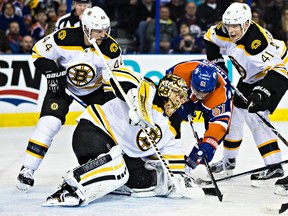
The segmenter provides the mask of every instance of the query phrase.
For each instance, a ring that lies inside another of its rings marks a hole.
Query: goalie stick
[[[279,139],[287,146],[288,146],[288,142],[276,129],[270,122],[266,120],[266,118],[262,115],[260,113],[256,112],[256,115],[266,124]],[[248,99],[233,85],[231,84],[232,89],[233,89],[238,96],[242,99],[245,104],[249,103],[248,102]]]
[[[155,152],[158,158],[161,162],[163,169],[166,171],[172,182],[181,195],[188,198],[200,198],[204,197],[204,193],[202,189],[200,188],[195,188],[195,189],[192,194],[188,192],[185,188],[182,188],[178,181],[169,167],[168,163],[166,161],[162,155],[155,142],[149,135],[146,129],[142,127],[142,130],[148,141],[151,145]],[[97,52],[102,59],[104,64],[106,68],[122,96],[129,107],[131,109],[134,107],[126,94],[122,88],[116,77],[111,70],[104,57],[94,38],[89,41],[94,47]],[[154,125],[151,126],[154,127]]]
[[[265,213],[276,214],[280,214],[284,212],[288,209],[288,203],[278,204],[272,204],[268,203],[264,205],[263,205],[260,210],[261,212]]]
[[[258,168],[244,172],[233,175],[226,177],[214,180],[217,182],[219,182],[232,179],[235,178],[240,177],[251,174],[262,171],[267,169],[276,167],[280,165],[280,164],[282,165],[288,163],[288,160],[285,160],[278,163],[273,164]],[[200,185],[208,185],[213,183],[211,181],[207,181],[200,178],[196,180],[196,183]]]
[[[215,192],[220,202],[222,202],[223,198],[223,195],[220,190],[216,182],[213,174],[210,167],[209,163],[207,161],[205,155],[203,158],[205,165],[206,168],[210,178],[211,178],[211,180],[215,188]],[[194,128],[192,118],[190,114],[188,117],[189,122],[193,132],[195,138],[197,142],[198,147],[199,145],[199,137],[197,132],[196,132]]]

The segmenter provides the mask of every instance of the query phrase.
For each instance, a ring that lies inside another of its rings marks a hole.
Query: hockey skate
[[[278,179],[275,184],[275,189],[274,193],[278,195],[284,196],[288,196],[288,176],[284,177],[286,178]]]
[[[60,206],[64,207],[68,207],[79,206],[80,205],[82,201],[75,191],[75,189],[71,186],[66,183],[63,183],[60,187],[60,189],[58,190],[53,194],[48,197],[47,196],[46,202],[41,206],[47,207]]]
[[[211,167],[211,170],[214,174],[215,177],[220,178],[233,175],[233,169],[235,169],[236,165],[236,159],[234,158],[229,159],[223,158],[223,159],[215,163],[211,164],[210,169]]]
[[[22,167],[19,174],[17,178],[17,181],[16,188],[22,191],[27,192],[32,186],[33,188],[34,182],[34,177],[33,179],[34,170],[30,169],[31,168],[27,168],[23,166]]]
[[[271,168],[269,168],[258,173],[254,174],[251,175],[251,185],[254,187],[268,187],[273,186],[277,179],[284,176],[284,171],[281,165],[278,166]]]

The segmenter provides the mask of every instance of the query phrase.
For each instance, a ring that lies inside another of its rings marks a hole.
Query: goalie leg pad
[[[107,154],[100,155],[97,159],[90,161],[74,169],[69,171],[64,178],[64,182],[73,188],[74,194],[76,193],[79,198],[79,204],[75,206],[84,206],[97,199],[113,191],[123,185],[128,181],[129,175],[125,162],[122,156],[122,152],[121,147],[117,145],[112,148]]]

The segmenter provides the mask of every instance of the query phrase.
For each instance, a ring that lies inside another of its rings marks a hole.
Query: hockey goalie
[[[199,198],[204,196],[203,190],[194,184],[192,179],[185,175],[185,163],[182,144],[180,140],[180,133],[181,119],[175,111],[187,100],[187,85],[183,79],[175,75],[167,75],[159,81],[158,86],[125,68],[113,70],[113,73],[132,106],[128,106],[115,80],[111,79],[110,83],[115,94],[114,98],[102,105],[90,105],[78,119],[78,124],[73,135],[72,146],[80,166],[68,171],[63,178],[63,182],[58,190],[47,198],[43,206],[84,206],[100,197],[112,192],[117,193],[125,193],[135,197],[145,197],[156,196]],[[163,160],[158,160],[155,150],[151,145],[151,140],[156,143]],[[163,159],[168,165],[171,176],[164,168]],[[171,182],[171,177],[177,180],[177,187]]]

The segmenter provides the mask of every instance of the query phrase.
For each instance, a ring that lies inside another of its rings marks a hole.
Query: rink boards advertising
[[[46,78],[39,73],[35,73],[35,69],[30,55],[1,55],[0,64],[0,127],[19,126],[31,126],[35,125],[38,119],[41,106],[46,90]],[[161,79],[165,72],[165,70],[179,62],[188,60],[205,58],[205,55],[123,55],[124,62],[127,67],[152,79],[156,84]],[[272,121],[288,121],[288,98],[286,93],[274,114],[270,116]],[[68,114],[66,124],[75,124],[75,118],[83,111],[83,107],[75,102],[74,101],[70,108],[70,113]],[[233,66],[230,60],[225,55],[226,65],[231,73],[229,78],[235,85],[239,79],[239,75]]]

